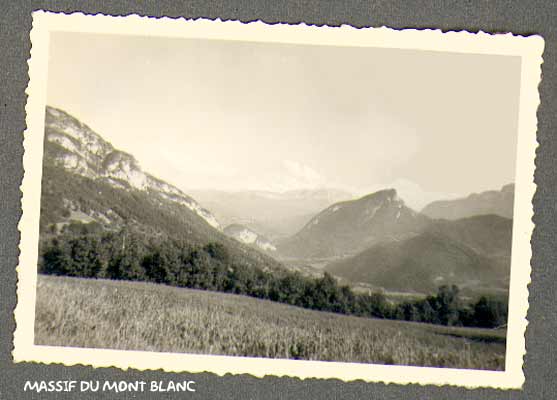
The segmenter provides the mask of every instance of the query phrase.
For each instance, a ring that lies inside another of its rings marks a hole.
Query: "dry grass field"
[[[336,361],[499,370],[504,368],[505,348],[505,331],[447,327],[405,322],[361,318],[314,311],[242,296],[135,282],[92,280],[38,275],[35,333],[35,344],[153,351]]]

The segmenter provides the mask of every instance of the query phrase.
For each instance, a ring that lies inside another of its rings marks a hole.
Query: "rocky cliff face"
[[[45,162],[65,169],[66,171],[92,179],[106,182],[117,188],[147,192],[157,195],[163,199],[183,205],[194,212],[214,228],[220,229],[220,225],[214,216],[192,198],[184,193],[179,189],[143,171],[136,159],[132,155],[116,149],[90,128],[64,111],[47,106],[45,118]]]
[[[229,236],[237,240],[242,243],[254,246],[259,249],[268,252],[272,252],[276,251],[276,248],[271,241],[251,229],[239,224],[233,224],[228,226],[224,229],[224,233]]]

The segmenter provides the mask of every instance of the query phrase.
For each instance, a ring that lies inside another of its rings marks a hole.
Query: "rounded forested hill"
[[[354,282],[362,282],[394,291],[413,291],[421,293],[431,293],[442,284],[455,284],[462,288],[473,290],[485,289],[506,290],[509,282],[512,221],[502,217],[490,215],[469,218],[456,221],[436,221],[423,233],[407,239],[386,241],[372,246],[356,255],[331,264],[326,268],[328,272]]]

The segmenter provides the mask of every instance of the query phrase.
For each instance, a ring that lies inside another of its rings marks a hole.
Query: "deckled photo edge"
[[[470,387],[489,387],[507,389],[520,388],[524,381],[522,365],[526,349],[524,336],[527,323],[528,297],[528,285],[530,281],[530,239],[534,225],[532,221],[533,211],[531,202],[536,188],[534,181],[536,138],[536,113],[539,102],[538,86],[541,79],[543,39],[538,36],[491,35],[486,33],[451,32],[443,33],[438,30],[395,30],[388,28],[365,28],[361,30],[345,25],[339,28],[320,27],[301,25],[268,25],[260,21],[251,23],[174,19],[131,16],[126,17],[94,16],[77,13],[68,15],[39,11],[33,14],[33,28],[30,35],[32,44],[29,71],[28,98],[26,108],[27,129],[24,135],[24,178],[21,186],[23,214],[18,227],[21,233],[20,260],[17,270],[18,280],[13,355],[16,362],[35,362],[91,365],[97,367],[133,368],[143,370],[162,368],[167,371],[192,371],[190,361],[200,362],[194,372],[208,371],[222,375],[226,373],[247,373],[261,377],[266,375],[289,376],[304,378],[334,378],[348,381],[361,379],[366,381],[405,384],[456,385]],[[139,28],[151,27],[157,36],[184,36],[184,31],[191,29],[185,36],[196,37],[196,26],[202,26],[200,37],[204,37],[218,27],[214,38],[230,38],[226,33],[229,28],[240,40],[247,40],[255,32],[272,31],[268,38],[258,35],[257,41],[291,41],[297,44],[300,33],[312,32],[300,42],[317,44],[322,36],[327,37],[323,44],[351,45],[344,38],[349,37],[356,41],[356,46],[369,46],[436,49],[440,51],[470,52],[513,55],[522,57],[517,168],[516,182],[517,186],[514,210],[511,279],[507,347],[506,368],[504,372],[397,366],[363,365],[359,364],[190,355],[39,346],[33,344],[38,230],[44,125],[43,116],[45,106],[49,32],[62,25],[61,30],[106,33],[125,33],[128,22],[132,25],[131,34],[140,34]],[[413,47],[412,35],[417,36],[420,46]],[[423,42],[430,39],[435,43],[430,48]],[[161,29],[166,24],[170,25],[170,29]]]
[[[516,371],[516,379],[522,387],[525,379],[523,368],[524,357],[526,353],[525,335],[528,323],[527,316],[529,304],[529,285],[531,281],[531,262],[532,252],[530,241],[534,229],[533,214],[534,216],[533,201],[534,195],[537,187],[534,181],[536,150],[538,146],[537,135],[537,112],[540,102],[539,87],[542,77],[541,69],[543,61],[544,39],[540,36],[534,36],[531,47],[522,57],[517,155],[516,180],[522,185],[522,189],[515,192],[514,216],[518,216],[513,220],[513,240],[511,264],[511,284],[509,294],[509,309],[518,311],[509,315],[509,333],[507,337],[507,354],[509,354],[509,348],[513,349],[513,357],[506,357],[506,370]]]

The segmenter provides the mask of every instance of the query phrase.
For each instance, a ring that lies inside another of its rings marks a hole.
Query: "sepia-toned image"
[[[427,46],[377,45],[314,39],[320,28],[307,28],[311,36],[275,36],[177,35],[154,29],[164,21],[133,20],[131,32],[117,31],[126,24],[106,17],[66,16],[70,24],[72,18],[114,24],[107,30],[52,28],[32,57],[40,57],[43,66],[34,82],[31,74],[28,125],[37,150],[30,153],[26,143],[26,176],[32,173],[35,197],[27,197],[32,216],[27,259],[35,265],[19,265],[20,287],[29,288],[28,304],[32,312],[17,328],[28,348],[74,351],[71,362],[89,362],[96,349],[109,350],[96,365],[121,366],[108,355],[145,354],[146,362],[136,364],[128,358],[127,367],[160,368],[162,363],[149,364],[148,355],[225,356],[211,360],[246,361],[246,367],[231,372],[252,372],[249,362],[280,366],[282,374],[320,377],[320,366],[330,371],[351,367],[411,367],[408,381],[457,383],[451,376],[468,376],[473,386],[474,373],[511,372],[521,375],[527,292],[535,136],[535,101],[524,107],[524,96],[536,92],[541,56],[536,38],[532,40],[535,57],[494,51]],[[512,385],[506,374],[500,383],[492,375],[479,375],[477,382]],[[373,370],[363,370],[352,376],[374,381]],[[39,14],[43,21],[63,21],[63,15]],[[245,29],[276,32],[289,28],[260,26]],[[200,22],[207,32],[227,24]],[[177,29],[194,22],[167,22]],[[511,45],[529,40],[507,37]],[[34,97],[31,89],[41,86],[43,93]]]

